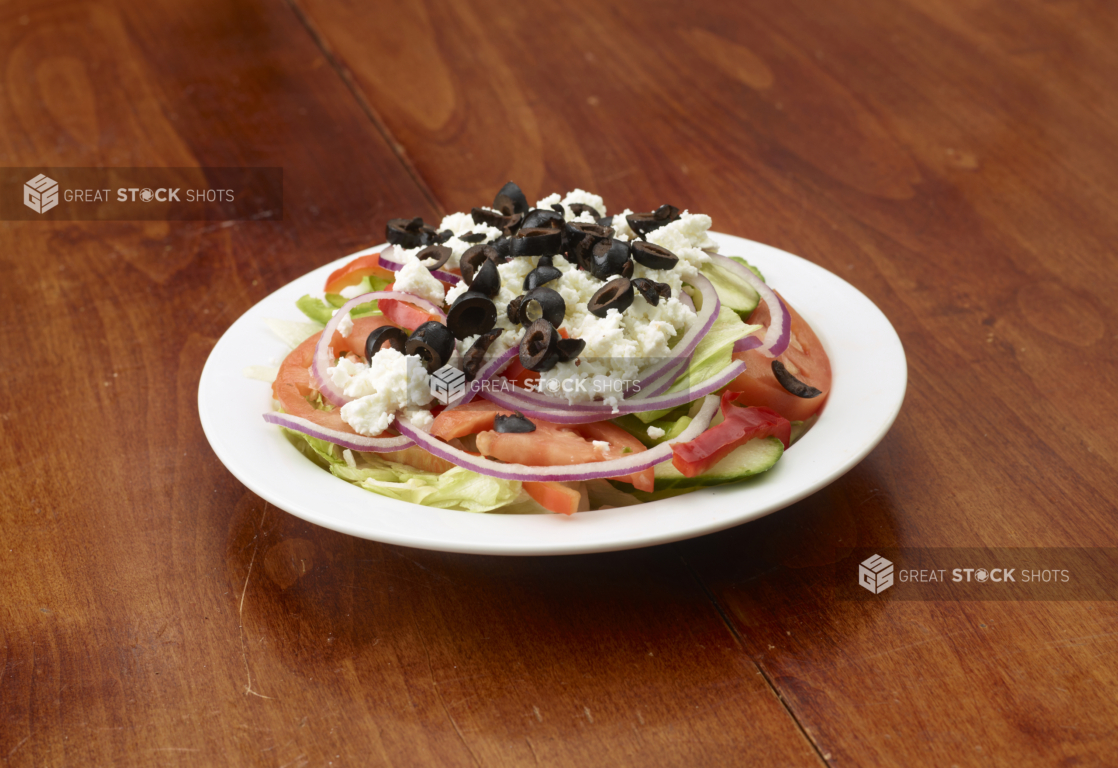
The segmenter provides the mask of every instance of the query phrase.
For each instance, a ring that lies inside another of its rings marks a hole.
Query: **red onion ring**
[[[703,305],[692,325],[677,343],[670,357],[653,366],[631,386],[644,388],[655,383],[671,371],[679,369],[679,359],[688,359],[701,340],[713,326],[720,311],[721,303],[714,286],[703,275],[697,274],[691,278],[686,278],[702,295]],[[668,386],[672,385],[669,379]]]
[[[610,405],[579,404],[557,407],[553,405],[541,405],[536,401],[525,398],[522,391],[508,392],[514,385],[508,384],[508,389],[495,389],[486,391],[486,399],[503,408],[520,412],[530,419],[570,425],[591,423],[616,418],[622,415],[640,412],[673,409],[708,395],[724,387],[747,369],[743,361],[735,361],[717,375],[687,390],[669,395],[663,395],[620,401],[616,413]]]
[[[495,376],[512,362],[519,352],[518,346],[514,346],[483,365],[479,370],[473,381],[467,385],[465,396],[456,405],[463,405],[470,402],[482,389],[481,384]]]
[[[762,339],[753,335],[749,335],[737,341],[733,348],[733,352],[737,353],[760,347],[762,344]]]
[[[718,397],[708,396],[694,419],[678,437],[647,450],[619,459],[562,466],[541,467],[498,462],[457,449],[410,424],[404,417],[397,417],[397,427],[402,434],[412,439],[425,450],[434,455],[477,473],[506,480],[529,481],[576,481],[630,475],[647,469],[672,458],[672,444],[690,441],[706,430],[719,407]]]
[[[389,452],[402,450],[415,445],[414,441],[403,435],[385,438],[376,438],[343,432],[324,427],[306,419],[282,413],[273,412],[262,415],[266,422],[282,426],[318,439],[322,439],[349,449],[364,452]]]
[[[403,263],[394,260],[394,246],[391,245],[379,254],[379,264],[383,267],[393,272],[397,272],[404,267]],[[441,270],[429,270],[432,276],[441,281],[451,284],[456,284],[461,281],[461,276]]]
[[[398,300],[412,304],[437,317],[445,323],[446,315],[440,308],[425,299],[410,293],[395,291],[377,291],[360,295],[350,300],[335,312],[322,334],[316,346],[311,367],[311,374],[325,400],[334,405],[343,405],[353,399],[348,397],[328,379],[326,372],[333,361],[331,346],[334,333],[343,318],[355,307],[369,301],[384,299]]]
[[[748,267],[722,254],[711,254],[711,259],[749,284],[755,289],[768,307],[770,315],[770,324],[759,346],[755,347],[768,357],[777,357],[785,351],[789,343],[791,319],[790,314],[784,304],[770,287],[756,276]],[[741,339],[735,346],[735,351],[742,351],[751,347],[737,348],[747,339]]]

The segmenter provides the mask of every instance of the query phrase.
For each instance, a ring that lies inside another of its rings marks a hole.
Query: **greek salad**
[[[304,296],[296,302],[307,321],[269,321],[292,348],[277,368],[247,371],[272,383],[274,410],[265,414],[307,457],[341,479],[380,495],[428,506],[477,512],[565,514],[636,504],[737,481],[769,470],[817,418],[830,390],[832,369],[813,329],[743,259],[721,253],[710,235],[711,217],[664,204],[653,211],[609,214],[601,197],[581,190],[542,198],[532,207],[518,185],[508,182],[489,205],[445,216],[436,227],[418,218],[389,220],[386,247],[359,255],[327,277],[322,296]]]

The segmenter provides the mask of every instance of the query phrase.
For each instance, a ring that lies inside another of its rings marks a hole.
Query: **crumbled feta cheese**
[[[656,270],[634,264],[634,277],[644,277],[668,285],[672,297],[653,306],[639,295],[623,314],[612,310],[603,319],[587,312],[587,303],[604,283],[574,266],[561,254],[553,255],[553,264],[561,273],[561,277],[547,285],[561,294],[567,308],[561,328],[567,336],[587,342],[578,360],[561,363],[540,375],[540,391],[561,394],[571,402],[598,400],[616,406],[643,369],[671,355],[670,345],[696,318],[694,309],[680,301],[683,279],[696,273],[700,264],[710,259],[702,249],[713,243],[705,232],[711,226],[709,217],[684,213],[679,221],[661,228],[660,240],[680,257],[680,263],[673,270]],[[539,263],[539,257],[518,257],[498,266],[502,287],[494,301],[497,311],[497,327],[505,330],[487,349],[487,361],[518,345],[524,329],[507,319],[507,303],[523,293],[523,280]],[[583,190],[575,190],[563,197],[555,193],[539,200],[535,206],[544,210],[561,203],[567,220],[593,222],[596,218],[587,212],[573,218],[569,206],[579,202],[607,214],[603,199]],[[612,217],[615,236],[626,241],[636,236],[623,218],[633,212],[628,209]],[[445,217],[440,229],[466,227],[467,213]],[[463,282],[448,290],[445,301],[448,305],[469,289]],[[472,336],[458,342],[457,351],[463,355],[478,337]]]
[[[344,337],[348,337],[352,331],[354,326],[354,322],[349,311],[347,311],[340,321],[336,330]],[[336,309],[334,314],[338,313]]]
[[[425,432],[429,432],[433,424],[434,418],[430,411],[425,408],[407,408],[404,413],[404,417],[415,427]]]
[[[666,431],[660,428],[653,426],[649,426],[647,430],[647,434],[649,438],[656,440],[665,437]]]
[[[341,407],[341,418],[359,433],[371,436],[379,435],[391,424],[397,411],[413,406],[427,405],[433,398],[428,385],[427,373],[419,356],[404,355],[391,348],[385,348],[376,354],[368,365],[345,358],[339,359],[336,366],[327,369],[327,376],[347,397],[356,398]]]
[[[479,243],[461,241],[460,236],[472,233],[484,235],[483,243],[491,242],[501,236],[501,230],[491,226],[474,223],[471,213],[455,213],[445,216],[437,229],[441,232],[449,229],[455,235],[443,244],[451,249],[452,254],[442,269],[453,269],[459,267],[462,255],[470,248]],[[410,254],[417,253],[419,249],[414,249],[405,253]]]
[[[610,449],[610,445],[607,441],[603,441],[593,440],[592,443],[593,448],[601,453],[605,453]]]
[[[431,275],[429,270],[417,259],[412,258],[397,272],[393,290],[411,293],[427,300],[437,305],[441,305],[444,298],[445,290],[441,282]]]
[[[708,231],[711,226],[711,218],[704,214],[692,214],[686,211],[676,220],[647,234],[647,241],[666,248],[679,257],[680,261],[676,268],[685,277],[690,277],[697,273],[702,264],[711,261],[707,250],[717,250],[717,244],[709,236]]]

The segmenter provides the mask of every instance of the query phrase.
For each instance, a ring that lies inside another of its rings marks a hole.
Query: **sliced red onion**
[[[690,295],[686,292],[681,290],[678,298],[683,304],[693,311],[696,311],[695,305],[693,300]]]
[[[379,254],[379,264],[386,269],[397,273],[404,266],[403,262],[395,261],[394,246],[391,245]],[[432,276],[441,281],[451,284],[456,284],[461,281],[461,276],[441,270],[429,270]]]
[[[694,419],[678,437],[647,450],[618,459],[562,466],[541,467],[498,462],[457,449],[410,424],[405,418],[397,417],[397,427],[401,433],[414,440],[418,445],[432,454],[477,473],[506,480],[529,481],[576,481],[630,475],[647,469],[672,458],[672,444],[691,441],[707,428],[719,407],[719,398],[708,396]]]
[[[333,362],[333,357],[330,348],[334,333],[343,318],[356,306],[373,300],[390,299],[410,303],[437,317],[445,324],[446,314],[434,304],[414,294],[396,291],[377,291],[363,294],[350,300],[335,312],[322,334],[316,346],[311,368],[311,374],[318,388],[325,400],[334,405],[343,405],[351,400],[325,374]]]
[[[381,437],[375,438],[340,431],[324,427],[306,419],[282,413],[272,412],[264,414],[265,421],[282,426],[318,439],[322,439],[349,449],[364,452],[387,452],[403,450],[415,445],[414,441],[403,435],[385,438]]]
[[[616,418],[626,414],[677,408],[721,389],[746,370],[745,362],[735,361],[717,375],[685,391],[664,395],[619,401],[616,412],[610,405],[579,403],[572,405],[541,404],[528,396],[534,394],[523,390],[511,391],[512,385],[508,383],[506,388],[495,388],[486,392],[486,399],[503,408],[519,411],[530,419],[570,425],[590,423]]]
[[[478,371],[474,379],[467,386],[465,396],[455,405],[463,405],[470,402],[482,390],[482,382],[487,381],[495,376],[512,362],[513,358],[517,356],[519,351],[518,346],[514,346],[483,365]]]
[[[790,314],[784,304],[770,287],[756,276],[748,267],[726,256],[719,254],[711,254],[711,259],[749,284],[756,290],[769,309],[770,317],[770,324],[758,348],[766,356],[775,358],[782,354],[789,344],[791,319]],[[744,351],[738,349],[735,344],[735,351]],[[738,343],[745,342],[745,338]]]
[[[702,308],[689,328],[671,351],[671,356],[652,366],[631,386],[635,389],[639,386],[642,391],[659,380],[671,371],[679,369],[679,360],[689,358],[700,341],[709,331],[714,324],[720,311],[721,303],[717,293],[710,281],[700,274],[685,279],[701,292],[702,300]],[[669,387],[674,377],[667,382]]]
[[[737,353],[760,347],[763,343],[761,338],[753,335],[749,335],[737,341],[733,348],[733,352]]]

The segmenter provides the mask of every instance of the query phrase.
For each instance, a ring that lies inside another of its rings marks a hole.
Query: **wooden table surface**
[[[831,0],[508,4],[489,0],[237,0],[61,2],[0,3],[0,166],[283,166],[286,180],[283,222],[0,222],[0,760],[6,765],[414,765],[1089,766],[1118,764],[1118,613],[1113,602],[838,602],[823,587],[832,564],[857,546],[1116,546],[1118,269],[1118,6],[1098,0]],[[905,405],[892,431],[861,465],[823,491],[760,521],[681,544],[596,556],[527,559],[450,555],[383,545],[317,528],[264,503],[235,480],[210,451],[197,417],[196,394],[202,364],[222,332],[260,298],[318,265],[381,240],[388,217],[439,214],[485,203],[511,177],[535,198],[580,186],[637,211],[668,201],[713,215],[715,227],[805,256],[854,284],[886,312],[907,348],[910,377]]]

